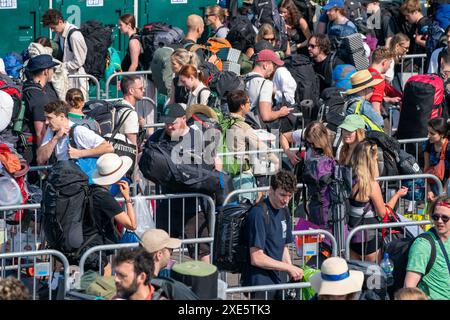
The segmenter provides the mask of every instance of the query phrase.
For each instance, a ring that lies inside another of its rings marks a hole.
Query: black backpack
[[[152,59],[155,52],[158,48],[166,46],[171,46],[175,48],[179,45],[181,48],[181,42],[184,38],[184,32],[180,28],[160,22],[153,22],[145,25],[142,30],[139,34],[142,48],[142,53],[139,58],[141,66],[143,70],[149,70],[150,68]]]
[[[41,207],[42,207],[43,220],[42,220],[45,236],[48,242],[49,248],[60,251],[66,255],[71,261],[76,261],[83,249],[93,240],[95,235],[86,240],[83,235],[83,228],[86,222],[95,224],[93,213],[93,202],[88,182],[89,178],[74,161],[70,160],[58,161],[52,168],[44,187]]]
[[[250,263],[249,258],[249,248],[246,242],[245,227],[246,219],[251,209],[255,206],[261,206],[265,213],[266,225],[269,225],[269,214],[267,205],[263,199],[262,201],[254,205],[248,203],[230,204],[220,209],[216,217],[215,231],[214,235],[213,252],[213,264],[217,266],[218,270],[234,273],[242,273],[246,266]]]
[[[237,75],[231,71],[222,71],[214,74],[208,84],[210,89],[211,93],[210,97],[208,101],[208,106],[219,109],[222,113],[226,114],[228,113],[227,98],[228,93],[237,90],[245,90],[245,84],[242,77]]]
[[[231,27],[227,35],[226,39],[229,41],[233,48],[237,49],[244,52],[250,47],[253,47],[255,43],[256,33],[251,23],[247,17],[242,15],[237,15],[239,16],[232,17],[230,25]]]
[[[157,276],[159,277],[152,278],[150,284],[156,289],[152,296],[152,300],[160,300],[163,298],[170,300],[200,300],[198,296],[187,286],[183,283],[167,277],[161,277]]]
[[[422,238],[427,239],[431,247],[430,258],[427,264],[425,275],[429,273],[435,261],[436,257],[436,248],[433,237],[428,233],[421,233],[418,237],[414,238],[404,238],[395,240],[388,243],[384,251],[389,254],[389,257],[392,261],[394,265],[393,276],[394,280],[394,284],[389,288],[389,293],[393,298],[393,294],[399,289],[403,287],[406,274],[406,269],[408,262],[408,257],[410,248],[414,241],[418,238]],[[431,232],[435,233],[434,228],[432,228]]]
[[[383,132],[375,131],[366,131],[366,139],[375,143],[378,147],[378,161],[381,165],[381,169],[379,173],[380,176],[393,176],[399,174],[397,163],[401,162],[399,156],[400,149],[400,145],[396,139],[388,135]]]
[[[69,50],[72,51],[72,44],[70,40],[72,34],[77,31],[81,31],[87,46],[87,53],[84,68],[87,74],[93,75],[99,80],[103,78],[106,66],[106,61],[108,54],[108,49],[112,43],[112,29],[100,22],[95,20],[91,20],[81,24],[80,29],[74,28],[69,31],[68,36],[68,40]]]

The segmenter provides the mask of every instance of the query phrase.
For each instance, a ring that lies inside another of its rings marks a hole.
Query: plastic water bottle
[[[392,260],[389,259],[389,255],[388,253],[384,253],[384,255],[383,259],[380,264],[380,266],[383,270],[385,273],[387,277],[387,285],[388,287],[393,285],[394,281],[393,277],[394,265],[392,261]]]

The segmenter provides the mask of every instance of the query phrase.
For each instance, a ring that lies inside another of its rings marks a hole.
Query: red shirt
[[[382,104],[385,93],[386,82],[384,81],[373,87],[375,88],[372,97],[370,98],[370,102],[378,102]],[[376,79],[384,79],[378,71],[372,68],[368,68],[368,69],[371,73],[373,78]]]

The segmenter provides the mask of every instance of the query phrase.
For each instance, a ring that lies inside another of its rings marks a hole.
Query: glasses
[[[440,215],[435,213],[431,215],[432,220],[437,222],[438,221],[440,220],[438,219],[442,219],[443,222],[446,223],[449,221],[450,217],[445,215]]]
[[[263,38],[264,40],[269,41],[274,41],[275,39],[275,37],[270,37],[272,38]]]
[[[318,45],[312,44],[308,44],[308,48],[313,48],[313,49],[317,47],[318,47]]]
[[[215,16],[215,14],[205,14],[206,19],[207,18],[211,16]]]

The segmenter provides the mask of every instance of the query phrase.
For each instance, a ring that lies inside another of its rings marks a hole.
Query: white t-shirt
[[[447,48],[448,47],[441,47],[443,48],[439,48],[433,51],[432,55],[431,55],[429,67],[427,73],[437,73],[439,68],[439,63],[438,59],[439,55],[442,51],[443,50]]]
[[[105,140],[94,132],[84,126],[78,125],[74,130],[74,142],[78,148],[84,150],[89,149],[93,149],[99,146]],[[55,155],[58,161],[67,160],[70,158],[68,153],[69,147],[69,137],[67,133],[63,138],[60,139],[56,145],[55,150]],[[48,127],[42,143],[42,146],[47,144],[53,137],[55,133],[51,130],[52,129]],[[75,124],[71,121],[69,121],[69,126],[71,127]]]
[[[200,104],[207,105],[209,97],[211,93],[209,89],[201,91],[202,89],[207,88],[203,83],[200,83],[197,88],[193,91],[189,93],[188,99],[187,106],[188,107],[195,104]],[[200,98],[199,96],[200,93]]]
[[[260,75],[252,79],[246,83],[246,90],[250,100],[251,104],[251,110],[254,111],[258,106],[256,105],[258,101],[259,96],[259,102],[268,102],[272,104],[273,85],[272,81],[266,79],[258,73],[254,72],[250,72],[247,76],[249,77],[253,75]]]
[[[132,110],[130,114],[126,119],[124,123],[119,130],[119,133],[124,134],[137,134],[139,131],[139,126],[138,115],[133,106],[125,100],[121,100],[121,103],[126,105],[132,108]],[[120,108],[115,115],[116,119],[115,121],[118,121],[124,112],[130,112],[128,108]]]
[[[281,102],[284,94],[285,99],[291,104],[295,104],[295,95],[297,87],[297,84],[291,74],[286,67],[278,67],[274,74],[273,81],[273,85],[275,92],[275,99],[277,102]]]
[[[390,82],[391,81],[394,79],[395,71],[394,72],[395,64],[394,60],[392,60],[391,64],[388,70],[385,74],[385,76],[384,74],[386,80]]]

